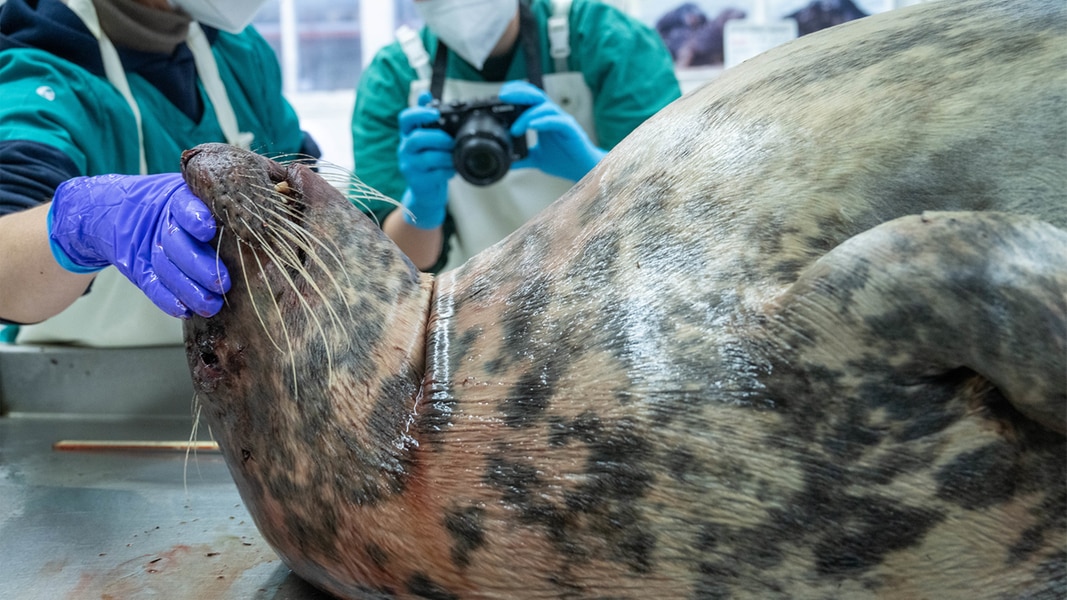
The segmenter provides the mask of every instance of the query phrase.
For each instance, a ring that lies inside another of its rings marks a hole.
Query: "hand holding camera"
[[[512,167],[517,168],[530,167],[537,168],[546,173],[573,181],[579,180],[595,166],[606,153],[593,143],[574,117],[564,111],[536,86],[522,81],[513,81],[503,85],[498,96],[501,102],[529,106],[510,126],[511,136],[524,138],[527,130],[537,131],[537,143],[529,149],[526,157],[515,162]]]
[[[441,129],[432,127],[442,117],[437,107],[427,106],[432,101],[428,92],[419,97],[419,106],[406,109],[399,114],[399,123],[401,138],[398,150],[399,169],[409,185],[400,201],[406,210],[404,217],[406,222],[422,229],[434,229],[444,222],[447,199],[448,182],[455,173],[452,156],[455,143],[453,137]]]
[[[573,181],[581,179],[606,153],[594,145],[577,121],[546,96],[543,91],[530,83],[515,81],[502,85],[499,97],[442,104],[425,94],[419,99],[420,106],[407,109],[400,113],[401,141],[399,154],[401,170],[410,185],[403,201],[423,228],[443,222],[447,180],[455,172],[474,185],[489,185],[499,180],[512,168],[537,168],[546,173]],[[436,214],[419,217],[424,204],[440,208],[440,221],[436,221]],[[537,132],[537,145],[527,148],[526,135],[528,129]]]
[[[435,101],[429,105],[439,109],[440,119],[425,126],[439,129],[454,138],[455,142],[452,158],[455,171],[471,184],[482,186],[492,184],[504,177],[513,163],[527,155],[525,133],[515,136],[509,133],[509,129],[527,107],[504,102],[496,97],[482,99],[444,103]]]

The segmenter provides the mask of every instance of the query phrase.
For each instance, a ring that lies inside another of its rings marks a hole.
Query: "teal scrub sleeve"
[[[356,94],[351,126],[356,177],[363,183],[393,200],[401,199],[407,184],[400,171],[397,154],[400,143],[400,133],[398,119],[400,111],[407,107],[410,85],[415,76],[398,44],[393,43],[378,53],[362,74]],[[397,207],[396,203],[354,190],[353,201],[365,212],[372,214],[380,222]]]
[[[131,126],[133,115],[123,97],[107,82],[46,52],[30,49],[12,49],[0,53],[0,82],[4,99],[0,104],[0,141],[24,140],[42,143],[55,148],[69,156],[80,172],[89,175],[111,172],[136,173],[139,168],[137,133]]]
[[[659,35],[645,24],[606,4],[576,0],[571,10],[571,65],[578,65],[594,96],[594,116],[598,141],[601,147],[609,150],[649,117],[681,95],[670,54]]]

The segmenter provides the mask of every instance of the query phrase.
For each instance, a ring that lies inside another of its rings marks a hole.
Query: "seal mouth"
[[[284,219],[288,221],[293,229],[306,230],[305,225],[307,221],[308,205],[305,201],[299,182],[301,178],[300,168],[307,169],[305,165],[298,163],[293,163],[287,168],[283,167],[277,163],[271,162],[271,167],[268,171],[268,176],[273,185],[272,191],[274,198],[282,201],[277,203],[279,219]],[[308,266],[308,255],[306,246],[299,244],[292,247],[295,260],[287,261],[285,267],[290,277],[296,277],[301,270]]]
[[[247,248],[266,251],[275,257],[282,256],[294,236],[298,236],[307,228],[307,205],[302,183],[308,178],[300,176],[307,166],[297,162],[283,164],[251,152],[240,152],[226,144],[205,144],[182,152],[181,169],[189,188],[208,205],[218,224],[220,237],[225,231],[233,234]],[[294,257],[286,254],[286,262],[292,262]]]
[[[181,168],[189,188],[209,206],[218,226],[214,242],[218,257],[235,275],[234,289],[247,290],[258,318],[291,310],[314,312],[311,305],[321,305],[324,293],[321,282],[336,289],[340,287],[337,278],[346,272],[341,252],[331,239],[341,225],[337,222],[338,207],[348,207],[347,201],[341,193],[300,158],[281,162],[224,144],[205,144],[183,152]]]

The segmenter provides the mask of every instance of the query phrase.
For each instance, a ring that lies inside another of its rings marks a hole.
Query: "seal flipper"
[[[1064,434],[1067,421],[1067,232],[1034,218],[992,212],[929,212],[893,220],[847,240],[808,268],[780,300],[774,326],[785,330],[773,337],[789,347],[780,353],[796,353],[846,372],[862,361],[866,370],[873,362],[885,365],[901,378],[922,377],[966,367],[994,383],[1017,411],[1050,430]]]

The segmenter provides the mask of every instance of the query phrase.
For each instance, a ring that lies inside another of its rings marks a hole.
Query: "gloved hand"
[[[444,223],[447,198],[448,181],[455,173],[452,157],[452,152],[455,142],[451,136],[439,128],[427,128],[423,126],[436,122],[440,117],[440,110],[428,107],[431,97],[428,92],[419,97],[419,106],[406,108],[398,115],[401,138],[398,150],[399,168],[408,185],[400,202],[407,210],[404,215],[405,221],[421,229],[433,229]]]
[[[548,174],[574,181],[581,179],[599,162],[606,152],[594,145],[584,130],[572,116],[564,111],[541,90],[532,84],[521,81],[511,81],[503,85],[498,95],[501,101],[514,104],[531,106],[519,116],[510,129],[511,134],[516,137],[523,136],[528,129],[537,131],[537,143],[529,149],[527,157],[513,163],[511,168],[535,167]]]
[[[48,216],[51,248],[58,262],[67,270],[83,273],[93,272],[112,264],[144,292],[151,301],[169,315],[187,318],[194,312],[206,317],[217,313],[230,286],[229,273],[217,258],[215,250],[208,244],[215,234],[215,221],[204,203],[187,188],[180,173],[168,173],[148,176],[111,175],[75,178],[62,183],[55,192]]]

